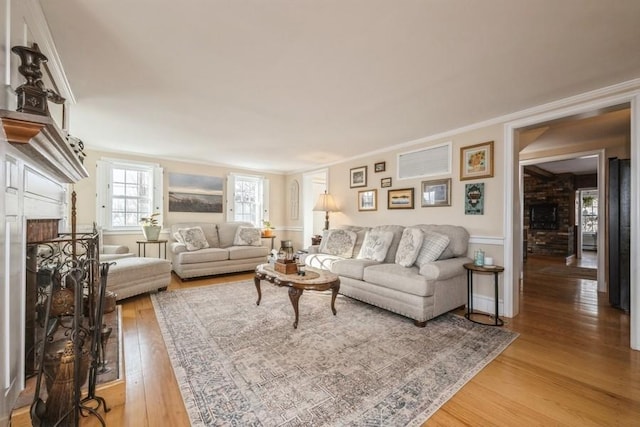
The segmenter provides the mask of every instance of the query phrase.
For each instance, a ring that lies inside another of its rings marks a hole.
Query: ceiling
[[[325,0],[321,1],[267,0],[101,0],[40,0],[76,102],[71,109],[70,133],[82,139],[88,149],[129,152],[155,157],[280,172],[312,169],[577,94],[640,77],[640,1],[634,0],[601,1],[597,0],[540,0],[533,2],[502,0],[469,1],[465,0]]]
[[[547,153],[554,150],[577,153],[584,151],[584,147],[611,148],[630,145],[631,112],[629,105],[621,105],[604,110],[594,111],[587,114],[563,118],[539,124],[520,130],[518,139],[521,157],[536,158],[544,158],[550,156],[538,153]],[[570,154],[565,154],[563,160],[543,161],[535,163],[536,167],[553,174],[571,173],[576,175],[593,174],[597,173],[598,165],[598,155],[583,155],[577,154],[572,159]],[[530,160],[526,163],[530,165],[535,161]]]

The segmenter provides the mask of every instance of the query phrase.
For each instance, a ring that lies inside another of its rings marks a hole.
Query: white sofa
[[[179,223],[171,226],[169,249],[170,251],[173,271],[182,279],[186,279],[219,274],[254,270],[258,264],[266,262],[266,258],[271,248],[263,245],[260,235],[261,230],[246,222],[229,222],[215,223],[193,222],[191,223]],[[189,245],[180,240],[181,234],[186,235],[192,230],[197,231],[197,227],[201,229],[206,241],[205,248],[199,248],[204,241]],[[251,236],[243,240],[242,231]]]
[[[463,227],[451,225],[440,225],[422,224],[408,227],[397,225],[388,225],[370,228],[366,227],[346,226],[333,230],[325,231],[320,245],[310,247],[308,254],[304,256],[304,263],[312,267],[327,269],[339,275],[341,283],[340,293],[413,319],[416,326],[425,326],[427,320],[467,304],[467,276],[463,264],[473,261],[467,257],[469,234]],[[385,239],[391,239],[385,250]],[[417,253],[417,260],[412,262],[411,258]]]

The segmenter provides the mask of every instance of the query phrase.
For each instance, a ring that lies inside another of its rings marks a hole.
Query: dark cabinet
[[[609,160],[609,265],[609,300],[611,305],[627,312],[630,310],[630,249],[631,189],[630,160],[613,158]]]

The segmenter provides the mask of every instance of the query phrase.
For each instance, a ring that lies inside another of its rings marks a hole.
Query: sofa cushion
[[[439,258],[440,259],[447,259],[457,257],[462,257],[466,256],[468,251],[469,235],[468,231],[462,226],[451,225],[423,224],[413,226],[426,231],[436,232],[448,236],[450,241],[448,246]]]
[[[203,263],[217,261],[225,261],[229,259],[229,252],[227,249],[217,248],[208,248],[195,251],[187,252],[183,252],[179,254],[179,262],[182,264],[190,264]]]
[[[353,253],[352,258],[358,255],[361,249],[367,231],[371,229],[370,227],[365,227],[349,225],[342,225],[337,228],[351,231],[356,233],[356,241],[353,249]]]
[[[193,251],[208,248],[209,244],[201,227],[198,226],[190,228],[180,228],[178,231],[188,251]]]
[[[375,265],[365,268],[363,278],[366,282],[403,292],[424,297],[433,295],[435,287],[434,282],[419,274],[418,268],[414,266],[408,268],[395,264],[384,263],[384,264]]]
[[[419,267],[429,262],[434,261],[440,258],[442,254],[449,244],[450,240],[448,236],[435,232],[427,231],[423,232],[424,236],[423,242],[415,263]]]
[[[369,266],[379,264],[379,262],[377,261],[365,259],[345,259],[341,260],[337,260],[331,264],[331,272],[335,273],[342,277],[349,277],[358,280],[362,280],[363,278],[365,268]]]
[[[361,249],[357,257],[359,259],[367,259],[381,262],[384,261],[394,237],[394,232],[387,230],[383,230],[373,229],[368,231],[365,238]]]
[[[187,222],[183,223],[177,223],[171,225],[170,237],[178,241],[182,240],[176,237],[176,232],[179,236],[178,230],[181,228],[190,228],[198,226],[202,229],[209,244],[209,247],[220,247],[217,228],[215,223],[199,222]]]
[[[237,228],[233,243],[234,246],[262,246],[261,230],[255,227],[251,227],[239,226]]]
[[[266,261],[266,257],[269,253],[269,249],[265,246],[232,246],[227,249],[229,253],[229,260],[247,259],[261,257],[265,257],[265,263]]]
[[[222,222],[217,225],[218,236],[221,248],[227,248],[234,245],[233,244],[238,226],[250,227],[254,227],[254,225],[248,222]]]
[[[319,251],[321,253],[338,256],[346,258],[351,258],[353,255],[353,249],[355,245],[357,236],[355,232],[349,230],[339,229],[330,229],[325,232],[321,242]]]
[[[395,263],[395,257],[399,243],[401,239],[403,231],[405,227],[400,225],[383,225],[381,226],[377,226],[371,229],[373,230],[390,231],[393,233],[393,239],[390,245],[385,258],[383,262],[390,263]]]
[[[406,228],[403,232],[396,254],[395,263],[405,267],[411,267],[414,263],[422,247],[424,236],[422,230],[415,228]]]

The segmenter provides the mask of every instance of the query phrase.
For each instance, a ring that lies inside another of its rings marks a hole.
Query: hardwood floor
[[[540,266],[550,262],[532,258],[527,261],[521,304],[521,314],[514,319],[505,319],[505,327],[518,332],[519,338],[467,384],[423,425],[432,426],[481,425],[512,426],[517,425],[638,426],[640,418],[640,352],[629,350],[629,316],[608,306],[606,295],[597,295],[595,281],[550,276],[540,273]],[[149,296],[140,296],[126,300],[123,305],[123,315],[127,385],[127,404],[113,409],[105,416],[108,426],[188,426],[189,422],[163,342]],[[183,282],[174,278],[168,290],[250,279],[254,276],[250,273]],[[82,425],[98,425],[95,420],[87,419]],[[414,327],[412,322],[407,319],[407,327]]]

